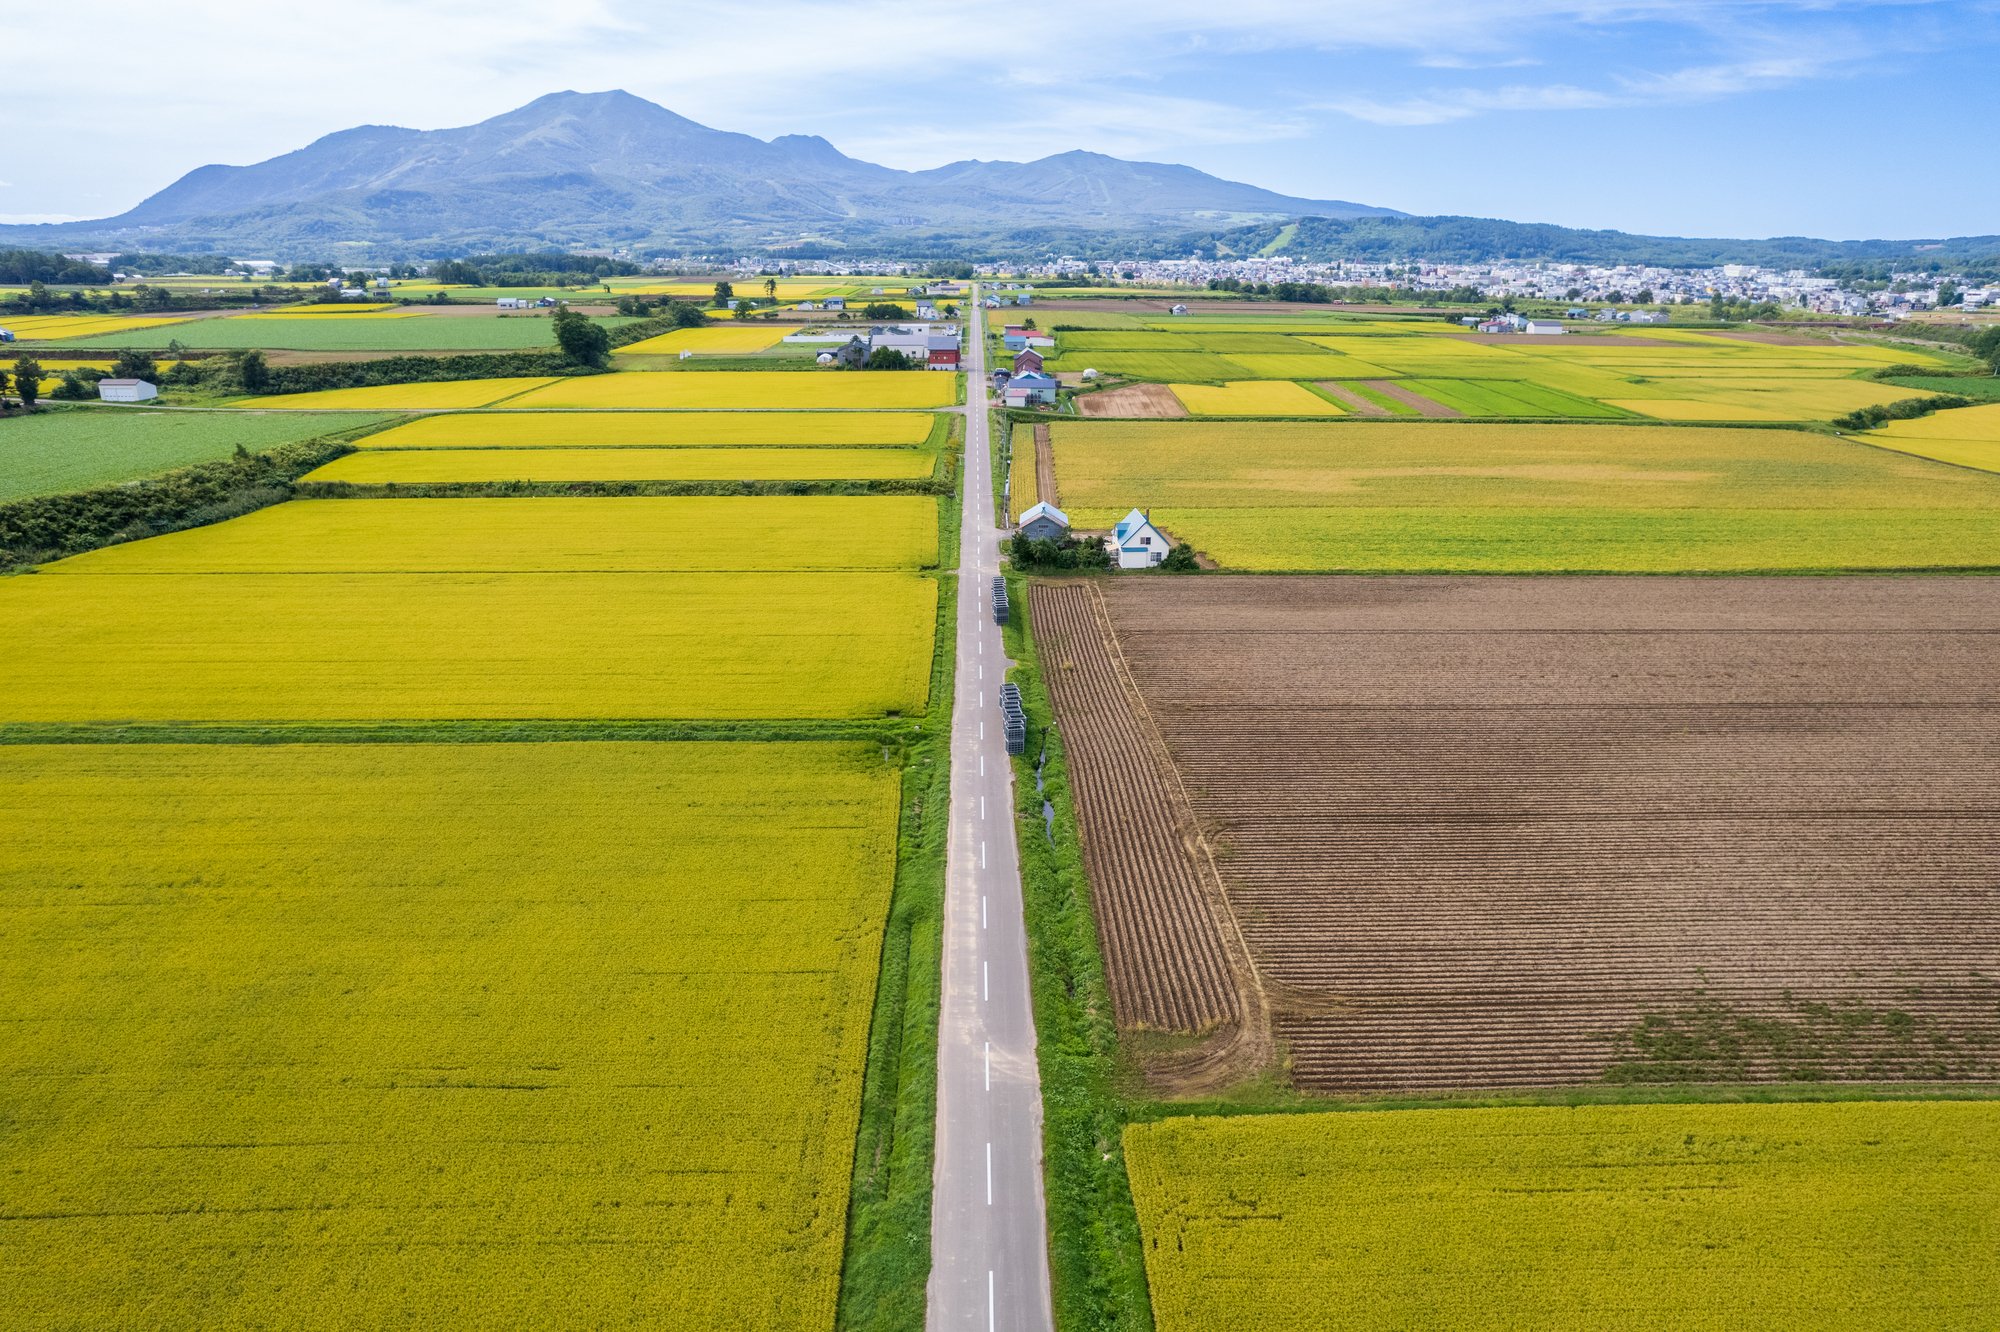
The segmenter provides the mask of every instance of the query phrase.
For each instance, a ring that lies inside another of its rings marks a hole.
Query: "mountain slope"
[[[492,246],[646,244],[765,244],[809,235],[839,242],[879,241],[895,235],[931,241],[977,238],[1016,227],[1093,231],[1227,226],[1304,213],[1338,217],[1394,214],[1348,202],[1295,199],[1179,166],[1132,162],[1076,151],[1030,163],[962,162],[924,172],[899,171],[850,158],[817,136],[787,135],[769,142],[704,126],[631,94],[561,92],[472,126],[430,132],[371,125],[331,134],[301,149],[248,167],[204,166],[118,217],[59,226],[0,228],[0,239],[28,244],[263,247],[278,253],[321,252],[330,240],[423,253]]]

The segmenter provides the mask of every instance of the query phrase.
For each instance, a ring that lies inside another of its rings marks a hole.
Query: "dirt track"
[[[1050,427],[1045,424],[1037,424],[1034,429],[1035,465],[1037,492],[1039,499],[1057,508],[1061,506],[1055,467]]]
[[[1302,1086],[1341,1091],[1590,1082],[1621,1062],[1645,1077],[1993,1078],[2000,1075],[2000,621],[2000,579],[1294,578],[1114,580],[1104,590],[1125,663],[1182,775]],[[1104,926],[1114,993],[1161,982],[1164,941],[1187,928],[1141,895]],[[1079,800],[1093,872],[1144,886],[1105,838],[1160,838],[1135,826],[1147,807]],[[1084,725],[1075,687],[1056,690],[1073,770],[1120,766],[1120,740]],[[1671,1067],[1635,1024],[1663,1020],[1699,1066]]]

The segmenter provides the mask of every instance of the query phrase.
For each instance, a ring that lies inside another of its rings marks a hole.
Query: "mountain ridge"
[[[830,243],[874,242],[898,232],[934,240],[989,235],[1012,222],[1089,231],[1191,229],[1271,220],[1301,213],[1332,216],[1401,216],[1396,211],[1338,200],[1301,199],[1218,178],[1185,166],[1128,161],[1078,150],[1031,162],[971,160],[906,172],[852,158],[818,135],[787,134],[769,141],[708,127],[622,90],[599,93],[555,92],[469,126],[435,131],[367,124],[327,134],[298,149],[247,166],[203,165],[116,217],[71,223],[0,227],[0,240],[168,248],[216,240],[229,249],[261,244],[283,253],[338,240],[371,248],[440,252],[487,247],[750,244],[818,237]]]

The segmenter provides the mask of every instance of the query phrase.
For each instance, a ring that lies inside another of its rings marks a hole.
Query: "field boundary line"
[[[1160,1064],[1159,1071],[1181,1091],[1218,1088],[1268,1069],[1277,1054],[1271,1026],[1269,997],[1240,920],[1228,899],[1209,839],[1203,830],[1179,768],[1171,754],[1125,656],[1098,579],[1087,581],[1088,595],[1109,651],[1112,667],[1132,703],[1148,752],[1168,775],[1172,793],[1192,840],[1197,876],[1216,921],[1237,993],[1238,1015],[1234,1030],[1183,1058]]]

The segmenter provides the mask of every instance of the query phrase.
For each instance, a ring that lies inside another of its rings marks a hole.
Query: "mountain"
[[[1758,239],[1678,238],[1454,216],[1413,217],[1403,215],[1349,218],[1305,217],[1292,224],[1262,223],[1219,231],[1180,250],[1224,257],[1280,253],[1302,261],[1329,261],[1475,263],[1500,257],[1558,262],[1700,267],[1739,262],[1777,268],[1814,268],[1829,264],[1882,263],[1965,265],[2000,271],[2000,235],[1904,240],[1833,241],[1802,237]]]
[[[937,250],[1019,232],[1079,236],[1212,230],[1310,214],[1329,217],[1401,216],[1390,210],[1346,202],[1293,198],[1189,169],[1074,151],[1029,163],[966,161],[914,173],[851,159],[817,136],[787,135],[770,141],[708,128],[628,92],[593,93],[558,92],[470,127],[430,131],[368,125],[335,133],[296,151],[250,166],[203,166],[118,217],[56,225],[0,227],[0,244],[187,251],[200,249],[321,258],[337,243],[344,253],[378,258],[524,248],[629,245],[665,251],[713,246],[771,248],[794,243]]]

